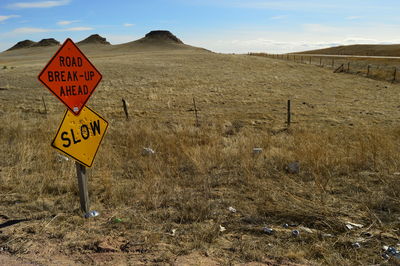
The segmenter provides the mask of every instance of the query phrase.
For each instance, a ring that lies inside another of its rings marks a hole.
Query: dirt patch
[[[36,266],[36,264],[29,263],[17,258],[9,256],[4,254],[0,254],[0,265],[17,266],[26,266],[30,265],[32,266]]]

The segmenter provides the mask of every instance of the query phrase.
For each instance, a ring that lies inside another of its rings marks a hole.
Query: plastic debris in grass
[[[267,227],[263,227],[263,232],[270,235],[274,233],[274,230],[271,228]]]
[[[358,242],[354,242],[356,243],[352,243],[352,247],[357,249],[361,248],[361,244]]]
[[[228,206],[228,210],[232,213],[236,213],[238,211],[236,209],[230,206],[229,208]]]
[[[397,259],[400,259],[400,251],[398,251],[395,247],[389,246],[383,246],[384,254],[383,252],[382,257],[385,259],[390,259],[388,258],[393,257]]]
[[[220,225],[219,227],[220,227],[219,231],[222,232],[226,231],[226,228],[224,226]]]
[[[363,226],[362,224],[358,224],[350,222],[346,222],[346,225],[345,225],[348,230],[352,230],[356,228],[358,228],[358,229],[363,227]]]
[[[286,223],[281,226],[284,228],[295,227],[298,225],[293,223],[290,224]]]
[[[60,162],[69,161],[69,158],[68,157],[61,154],[57,154],[56,157],[57,161]]]
[[[154,155],[155,153],[155,151],[153,149],[146,147],[144,148],[143,148],[142,152],[142,156],[147,156]]]
[[[84,218],[89,218],[96,217],[100,215],[99,212],[95,211],[89,211],[88,213],[84,214]]]
[[[262,153],[263,149],[258,147],[254,148],[253,149],[253,154],[256,155]]]
[[[171,236],[175,236],[176,234],[177,229],[172,229],[171,232]]]
[[[292,233],[292,235],[296,237],[300,235],[300,231],[298,230],[293,230]]]

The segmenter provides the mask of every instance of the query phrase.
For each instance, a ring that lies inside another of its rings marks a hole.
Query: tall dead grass
[[[325,130],[305,128],[293,128],[288,131],[275,131],[247,126],[235,127],[235,123],[214,123],[197,128],[190,124],[161,124],[147,121],[121,122],[116,121],[111,127],[100,150],[93,168],[89,172],[90,196],[93,207],[103,213],[103,218],[86,228],[78,219],[62,217],[49,224],[43,232],[65,241],[67,246],[83,249],[91,247],[87,242],[102,238],[93,234],[105,235],[122,232],[129,243],[140,241],[142,250],[150,250],[161,246],[168,247],[161,260],[167,261],[175,254],[188,254],[192,249],[210,252],[226,261],[263,261],[266,257],[276,259],[287,257],[299,262],[304,258],[313,262],[348,264],[354,262],[354,252],[348,244],[351,238],[344,228],[344,220],[352,220],[390,231],[396,226],[396,218],[399,214],[400,187],[397,181],[400,161],[398,140],[400,133],[399,128],[340,128]],[[50,148],[51,132],[49,125],[57,119],[39,117],[27,127],[25,122],[9,116],[0,130],[1,162],[0,190],[3,196],[0,201],[9,217],[15,210],[30,217],[46,217],[62,213],[71,218],[80,213],[73,161],[58,160],[57,153]],[[292,238],[286,231],[278,231],[273,237],[262,234],[262,227],[267,225],[279,228],[282,223],[291,223],[312,228],[321,233]],[[378,257],[372,250],[384,240],[372,239],[371,249],[362,250],[364,257],[356,257],[361,262],[369,263]],[[289,174],[286,169],[289,162],[299,161],[301,171],[297,174]],[[143,147],[153,148],[156,154],[142,155]],[[320,238],[323,233],[336,235],[334,240]],[[71,229],[80,230],[80,236],[70,237]],[[252,152],[255,146],[264,149],[259,155]],[[230,206],[236,207],[238,213],[231,213],[226,209]],[[15,240],[8,248],[18,250],[15,245],[22,243]],[[118,225],[112,222],[117,217],[124,221]],[[227,228],[227,232],[220,232],[220,226]],[[173,228],[177,234],[171,236]]]

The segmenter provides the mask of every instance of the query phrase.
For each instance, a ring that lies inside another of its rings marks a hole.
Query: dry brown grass
[[[255,57],[219,55],[187,51],[155,54],[147,53],[114,58],[94,57],[105,78],[89,105],[110,120],[110,128],[93,167],[89,172],[89,188],[92,208],[102,213],[98,218],[85,220],[80,217],[79,204],[74,165],[73,161],[57,161],[57,152],[48,147],[61,117],[63,107],[50,97],[46,98],[51,113],[42,115],[41,96],[48,92],[33,80],[42,64],[22,63],[13,71],[0,72],[0,87],[9,87],[0,92],[2,105],[0,135],[0,189],[1,223],[9,219],[26,218],[31,220],[1,229],[0,246],[9,253],[47,264],[51,258],[69,258],[69,262],[82,263],[173,263],[186,255],[199,254],[221,264],[257,262],[278,263],[359,265],[385,263],[380,256],[382,245],[395,245],[399,242],[400,190],[398,175],[400,158],[398,109],[394,98],[398,85],[334,74],[324,69]],[[285,100],[292,97],[294,105],[294,122],[289,130],[285,130]],[[201,126],[196,128],[191,103],[193,95],[198,101]],[[130,103],[131,121],[125,121],[120,100],[123,96]],[[286,170],[288,163],[298,161],[301,168],[299,174],[289,174]],[[350,231],[345,228],[346,221],[364,224],[364,228]],[[150,156],[142,156],[142,147],[150,147],[157,152]],[[265,234],[262,229],[265,225],[276,230],[273,235]],[[263,149],[262,154],[252,154],[255,146]],[[301,234],[294,238],[290,232],[298,228]],[[352,248],[353,242],[361,242],[361,249]],[[30,86],[34,87],[35,94],[27,94]],[[238,210],[235,214],[227,209],[231,206]],[[363,236],[365,231],[371,233],[372,237]],[[294,226],[287,228],[281,226],[286,223]],[[220,226],[227,230],[220,233]]]

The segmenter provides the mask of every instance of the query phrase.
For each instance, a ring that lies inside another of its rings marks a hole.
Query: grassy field
[[[338,46],[327,48],[321,49],[301,52],[307,54],[314,54],[337,55],[346,55],[353,56],[351,55],[370,56],[400,56],[400,44],[377,44],[373,45],[369,44],[356,44],[354,45],[350,45]]]
[[[342,265],[391,264],[400,263],[395,257],[382,258],[384,244],[399,248],[400,202],[399,164],[400,108],[397,98],[400,85],[347,74],[335,74],[329,69],[262,57],[216,54],[196,49],[160,49],[146,50],[129,47],[105,48],[98,46],[81,47],[103,75],[103,79],[88,104],[111,123],[92,169],[88,170],[91,207],[102,214],[98,217],[86,220],[81,218],[74,161],[61,159],[50,145],[66,108],[38,82],[36,77],[54,52],[55,48],[33,48],[0,54],[0,82],[0,147],[2,151],[0,163],[0,224],[17,219],[27,219],[1,229],[0,247],[3,252],[37,263],[50,264],[150,264],[205,265],[254,263],[296,265],[337,264]],[[290,129],[286,125],[286,102],[289,98],[292,103],[293,119]],[[122,97],[129,103],[130,120],[126,121],[122,107]],[[196,128],[193,108],[193,97],[198,105],[200,126]],[[300,171],[288,172],[288,164],[299,163]],[[155,155],[143,156],[144,147],[155,149]],[[364,225],[351,230],[345,227],[350,223]],[[274,229],[272,234],[265,233],[264,227]],[[42,96],[49,112],[44,114]],[[262,148],[262,153],[254,153],[253,148]],[[298,230],[300,235],[293,235],[292,230]]]

